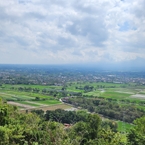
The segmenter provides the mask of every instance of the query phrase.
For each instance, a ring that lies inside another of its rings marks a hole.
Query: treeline
[[[74,105],[76,107],[81,107],[88,110],[89,112],[93,112],[101,114],[105,116],[113,119],[120,120],[130,123],[132,123],[135,119],[143,116],[145,112],[145,111],[136,107],[132,104],[127,104],[127,105],[116,102],[118,101],[113,101],[105,99],[99,98],[88,98],[90,99],[83,97],[71,97],[67,98],[63,98],[62,100],[67,103]]]
[[[107,86],[103,85],[96,85],[96,87],[89,85],[84,85],[86,86],[81,87],[83,86],[76,86],[75,89],[82,90],[86,93],[89,92],[90,92],[97,89],[111,88],[116,88],[116,86],[114,85]],[[119,87],[126,87],[122,85],[122,86]]]
[[[70,124],[74,124],[81,121],[86,122],[87,122],[88,118],[90,114],[85,111],[66,111],[61,109],[57,109],[53,111],[47,110],[44,116],[44,111],[42,110],[34,110],[31,112],[35,113],[41,117],[45,118],[43,119],[47,121],[52,121],[59,122],[65,124],[65,123]],[[117,123],[115,121],[105,120],[101,123],[101,126],[104,128],[109,128],[114,131],[117,132],[117,127],[118,129]]]
[[[66,91],[65,88],[67,88],[63,86],[59,89],[51,89],[47,88],[47,87],[42,89],[37,87],[37,86],[34,88],[28,85],[28,87],[24,86],[18,87],[14,85],[13,86],[9,88],[12,90],[18,91],[23,92],[21,91],[26,92],[39,93],[43,94],[48,95],[59,98],[67,96],[82,96],[82,92],[76,92]],[[3,85],[3,86],[1,85],[0,87],[3,89],[7,88]]]
[[[102,122],[99,116],[95,114],[90,114],[83,112],[70,113],[63,111],[59,109],[55,111],[47,111],[45,116],[43,110],[37,110],[32,113],[20,113],[16,107],[9,105],[1,100],[0,101],[0,145],[144,145],[145,141],[145,117],[138,119],[134,122],[135,124],[134,128],[126,135],[112,130],[111,124],[115,124],[112,122]],[[79,121],[74,123],[68,127],[64,126],[65,125],[57,120],[57,122],[54,120],[59,117],[65,122],[64,118],[59,116],[64,116],[60,113],[65,113],[64,117],[69,117],[69,120],[73,119],[68,116],[73,116],[77,115],[80,119]]]
[[[83,122],[87,122],[88,120],[88,118],[90,114],[85,111],[66,111],[61,109],[57,109],[53,111],[51,110],[47,110],[44,114],[44,111],[42,110],[33,110],[30,112],[35,113],[46,121],[53,121],[58,122],[64,124],[69,124],[73,125],[77,123],[78,122],[82,121]],[[106,129],[109,128],[115,132],[117,132],[118,125],[117,124],[115,121],[107,120],[105,120],[101,122],[101,127],[106,128]]]

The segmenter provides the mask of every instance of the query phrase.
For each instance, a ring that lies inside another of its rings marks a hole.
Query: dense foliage
[[[135,125],[133,129],[126,135],[113,130],[111,129],[115,128],[110,126],[114,123],[110,121],[102,122],[99,116],[95,114],[88,114],[83,111],[77,112],[69,112],[60,110],[52,111],[47,111],[45,115],[43,111],[37,110],[32,113],[23,113],[23,114],[18,111],[16,107],[9,105],[1,100],[0,101],[0,145],[57,145],[144,145],[145,141],[144,136],[145,138],[145,117],[140,118],[135,121]],[[56,116],[61,118],[64,122],[68,121],[70,124],[71,116],[75,116],[80,117],[80,120],[75,120],[77,121],[68,127],[65,127],[62,123],[54,121]],[[68,117],[68,120],[63,120],[63,117]],[[47,117],[51,115],[53,117]]]
[[[85,109],[88,109],[89,112],[93,112],[101,114],[105,116],[113,119],[120,120],[131,123],[137,118],[142,117],[144,115],[145,111],[137,108],[131,104],[127,104],[125,107],[125,105],[121,105],[121,101],[120,104],[116,101],[111,101],[111,99],[107,100],[108,99],[94,98],[90,99],[83,97],[66,97],[68,98],[63,98],[62,100],[67,103],[72,104],[76,107],[81,107]]]

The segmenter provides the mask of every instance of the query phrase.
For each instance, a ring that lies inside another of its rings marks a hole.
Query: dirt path
[[[19,103],[11,101],[9,101],[6,103],[13,105],[22,107],[26,109],[33,109],[37,107],[32,106]]]
[[[45,105],[37,102],[25,101],[26,102],[38,105],[42,106],[43,107],[48,106],[50,105]]]

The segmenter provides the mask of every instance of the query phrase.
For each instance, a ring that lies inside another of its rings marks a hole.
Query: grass
[[[27,95],[28,96],[24,95],[22,94],[24,93],[12,92],[7,91],[9,92],[5,93],[0,92],[0,97],[4,98],[2,99],[11,100],[18,100],[16,101],[20,100],[24,100],[23,101],[27,100],[31,100],[35,98],[32,97]]]
[[[21,104],[32,106],[36,107],[40,107],[41,105],[36,104],[32,102],[33,103],[22,101],[15,101]]]
[[[56,105],[52,105],[47,107],[41,107],[41,109],[45,111],[50,110],[63,109],[67,109],[72,108],[72,106],[64,104],[60,104]]]
[[[125,122],[119,121],[117,121],[118,127],[118,131],[123,132],[129,132],[129,131],[133,126],[133,125]]]
[[[47,100],[43,101],[36,101],[39,103],[43,104],[48,105],[61,104],[61,102],[56,100]]]
[[[14,97],[21,98],[25,98],[27,100],[35,99],[35,97],[44,98],[50,99],[52,97],[50,96],[37,93],[25,92],[20,91],[22,92],[18,91],[12,90],[0,90],[0,96],[6,97],[7,96],[12,97],[16,98]]]
[[[11,85],[7,86],[7,89],[1,89],[0,92],[0,97],[4,99],[4,100],[17,102],[21,104],[32,106],[36,107],[40,107],[42,103],[42,105],[52,105],[59,104],[61,103],[57,100],[54,100],[53,97],[46,95],[44,95],[40,93],[36,93],[28,92],[13,90],[9,90],[8,87]],[[40,101],[35,101],[35,98],[38,97],[40,98]],[[47,99],[45,100],[43,102],[43,99]],[[27,101],[32,101],[30,102],[25,102]],[[38,104],[36,103],[40,103],[40,105]],[[44,87],[43,85],[42,87]],[[42,98],[42,102],[41,100]]]
[[[127,98],[133,94],[124,93],[114,92],[103,92],[105,93],[101,93],[100,96],[107,98],[121,99],[123,99]]]
[[[85,91],[73,88],[71,89],[72,88],[68,88],[67,91],[70,92],[74,92],[79,93],[80,91],[80,93]]]
[[[100,96],[101,91],[97,90],[96,91],[86,92],[88,93],[83,93],[83,95],[94,96]]]
[[[67,109],[72,108],[72,106],[65,104],[59,104],[55,105],[47,106],[39,107],[39,109],[41,109],[46,112],[47,110],[51,110],[62,109]],[[24,113],[27,111],[23,110],[19,110]],[[30,111],[32,110],[36,110],[34,109],[26,109]],[[38,109],[37,107],[36,109]],[[23,109],[23,108],[22,107],[22,109]]]

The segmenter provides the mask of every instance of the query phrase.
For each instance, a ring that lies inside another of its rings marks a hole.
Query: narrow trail
[[[36,108],[36,107],[24,104],[19,103],[17,102],[9,101],[6,103],[13,105],[22,107],[26,109],[32,109]]]

